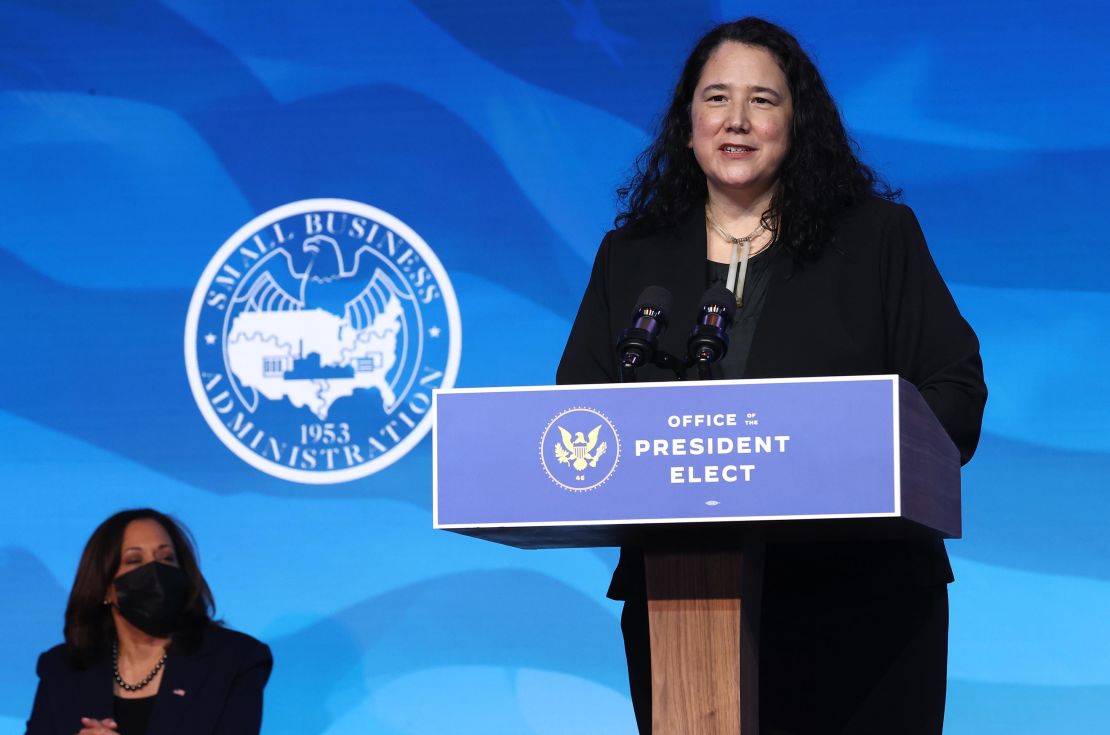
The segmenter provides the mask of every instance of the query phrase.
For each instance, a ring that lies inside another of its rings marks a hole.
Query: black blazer
[[[169,654],[149,724],[148,735],[249,735],[258,733],[261,725],[263,691],[272,667],[272,655],[266,645],[245,634],[219,627],[211,627],[204,632],[201,648],[191,655]],[[73,735],[81,729],[80,717],[103,719],[113,716],[113,672],[110,658],[82,670],[75,669],[69,661],[63,644],[44,652],[39,658],[37,672],[40,680],[26,735]]]
[[[783,247],[766,254],[773,259],[766,301],[755,332],[745,370],[744,378],[885,374],[897,374],[915,384],[960,451],[963,463],[970,459],[978,442],[986,393],[977,337],[959,312],[930,255],[915,216],[908,207],[873,198],[840,217],[835,238],[818,259],[797,264]],[[661,348],[681,356],[707,282],[705,223],[700,209],[677,228],[641,236],[624,229],[612,231],[603,240],[557,372],[558,384],[615,383],[620,375],[614,348],[620,332],[628,326],[639,295],[647,285],[665,286],[673,295],[671,326],[661,339]],[[776,566],[809,572],[813,580],[851,576],[884,584],[895,578],[921,584],[950,582],[951,571],[941,542],[846,544],[794,544],[768,551],[768,577]],[[649,366],[638,371],[639,380],[673,380],[673,374]],[[618,568],[610,594],[621,599],[628,569]]]

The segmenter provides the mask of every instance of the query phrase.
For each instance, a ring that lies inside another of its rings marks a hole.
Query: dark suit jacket
[[[773,261],[767,299],[754,334],[744,378],[882,374],[897,374],[917,386],[967,462],[978,442],[986,395],[977,337],[960,314],[929,253],[916,218],[908,207],[873,198],[843,216],[837,224],[835,239],[816,261],[796,264],[783,247],[767,254]],[[620,374],[614,348],[621,331],[629,326],[638,295],[649,285],[665,286],[673,295],[671,326],[661,339],[661,348],[680,356],[707,285],[705,224],[700,210],[675,229],[640,236],[623,229],[610,232],[603,241],[557,373],[559,384],[616,383]],[[804,575],[799,584],[853,578],[864,584],[886,584],[900,580],[918,584],[943,583],[952,579],[943,544],[937,541],[920,543],[842,544],[783,544],[768,550],[768,580],[774,574]],[[609,594],[622,600],[639,569],[624,553]],[[674,375],[650,366],[639,370],[639,380],[670,380]]]
[[[148,735],[248,735],[260,732],[263,690],[272,668],[272,656],[267,646],[245,634],[213,626],[205,631],[200,649],[189,655],[171,654],[168,658],[148,729]],[[81,729],[80,717],[103,719],[113,716],[113,676],[110,658],[82,670],[72,668],[63,644],[42,653],[38,662],[37,671],[40,681],[26,735],[73,735]]]

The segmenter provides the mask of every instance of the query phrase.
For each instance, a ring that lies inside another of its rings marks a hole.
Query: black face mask
[[[123,618],[140,630],[154,637],[164,638],[170,636],[175,630],[184,605],[187,583],[185,574],[177,567],[158,562],[150,562],[122,575],[113,581],[117,596],[117,606]]]

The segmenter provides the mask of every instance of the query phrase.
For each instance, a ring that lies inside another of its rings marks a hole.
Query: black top
[[[743,290],[742,306],[737,308],[732,324],[728,332],[729,342],[726,354],[715,367],[713,375],[720,378],[731,379],[741,378],[744,373],[748,356],[759,318],[765,304],[768,288],[770,259],[764,250],[749,259]],[[707,260],[707,278],[709,287],[720,284],[725,286],[730,265]]]
[[[272,667],[272,657],[268,647],[247,635],[221,627],[212,626],[204,629],[199,649],[191,653],[179,652],[171,648],[145,731],[151,735],[257,735],[261,727],[263,691]],[[113,673],[110,653],[82,669],[75,666],[64,644],[51,648],[39,657],[37,668],[39,683],[26,735],[72,735],[80,730],[82,717],[101,719],[120,716],[117,701],[113,696]]]
[[[912,210],[874,197],[839,217],[834,236],[818,259],[795,263],[786,249],[778,246],[756,259],[767,259],[767,291],[741,374],[745,378],[763,378],[897,374],[916,386],[966,461],[971,458],[979,438],[986,393],[977,337],[959,312],[932,259]],[[558,370],[558,384],[617,383],[620,370],[614,347],[640,292],[648,285],[664,286],[673,294],[673,321],[660,340],[660,348],[681,355],[707,281],[705,222],[699,211],[672,229],[645,234],[626,228],[610,232],[603,240]],[[777,544],[768,548],[766,579],[778,578],[780,584],[805,586],[823,580],[882,588],[891,584],[928,585],[951,581],[951,571],[941,540],[911,541]],[[632,575],[642,576],[642,563],[623,553],[609,594],[621,600],[637,586]],[[647,364],[636,373],[640,382],[675,379],[669,372]],[[688,315],[688,322],[681,327],[680,315]]]
[[[129,699],[114,696],[113,716],[117,724],[117,728],[120,735],[146,735],[153,707],[156,699],[156,694],[148,697]]]
[[[743,378],[762,378],[897,374],[916,386],[967,462],[978,442],[986,393],[977,337],[959,312],[932,259],[915,216],[908,207],[874,198],[843,214],[836,223],[836,236],[817,260],[794,263],[786,249],[777,246],[761,258],[770,258],[767,300],[755,330]],[[672,327],[660,338],[660,348],[681,355],[707,285],[705,217],[699,211],[673,229],[642,235],[626,228],[610,232],[603,240],[558,370],[558,384],[619,382],[619,363],[614,348],[640,293],[650,284],[665,287],[673,294]],[[648,364],[637,370],[638,381],[674,380],[672,372]]]

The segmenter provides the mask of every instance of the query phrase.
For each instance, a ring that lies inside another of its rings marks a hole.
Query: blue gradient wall
[[[193,530],[223,618],[272,644],[277,662],[267,697],[266,734],[633,733],[615,603],[604,599],[613,550],[518,551],[430,530],[430,438],[389,469],[348,484],[310,487],[274,479],[240,461],[209,431],[188,389],[181,346],[186,310],[196,281],[222,242],[261,211],[302,198],[339,197],[365,202],[405,220],[435,249],[457,291],[465,335],[458,386],[549,383],[598,242],[614,214],[613,190],[644,143],[690,44],[716,20],[760,13],[793,29],[816,57],[867,159],[905,191],[961,308],[981,337],[991,395],[980,452],[964,473],[965,539],[950,544],[953,566],[949,733],[1094,733],[1110,729],[1110,543],[1104,529],[1110,514],[1110,399],[1104,379],[1110,356],[1110,231],[1105,214],[1110,195],[1110,14],[1100,3],[860,3],[561,0],[526,2],[139,2],[30,0],[0,3],[0,482],[5,507],[0,516],[0,734],[20,733],[34,693],[35,655],[60,640],[64,602],[82,545],[97,521],[119,508],[151,504],[181,517]],[[523,325],[523,350],[502,354],[502,330]]]

